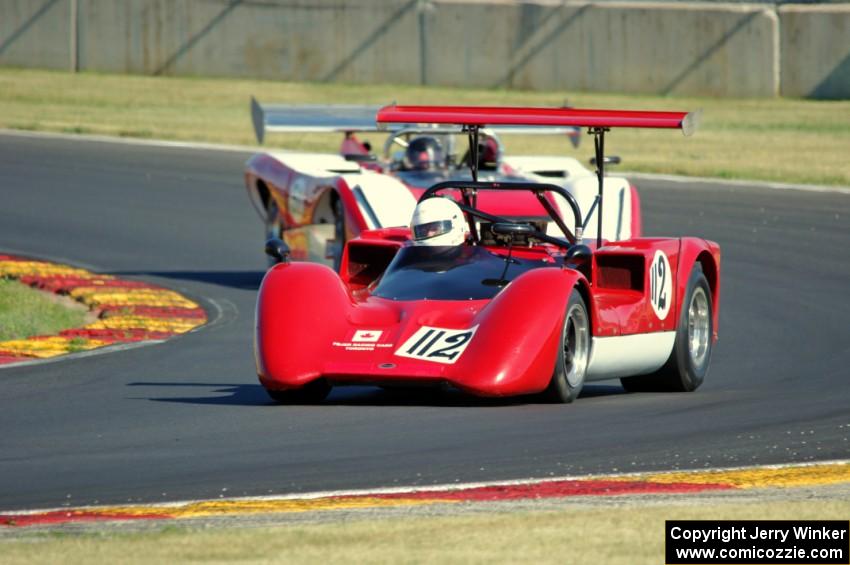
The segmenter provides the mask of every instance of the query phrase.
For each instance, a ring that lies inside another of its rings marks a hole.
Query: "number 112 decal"
[[[653,310],[660,320],[664,320],[669,313],[672,300],[672,275],[669,261],[666,255],[662,251],[657,250],[649,269],[649,282],[650,300]]]
[[[478,326],[463,330],[457,330],[423,326],[395,351],[395,355],[446,364],[454,364],[466,348],[477,330]]]

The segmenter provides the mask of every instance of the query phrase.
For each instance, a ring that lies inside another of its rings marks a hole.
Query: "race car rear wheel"
[[[265,389],[269,396],[276,402],[282,404],[307,404],[318,403],[325,399],[333,387],[328,382],[323,379],[319,379],[309,383],[303,387],[298,389],[284,390]]]
[[[695,390],[701,385],[708,370],[712,349],[713,322],[712,317],[712,299],[709,285],[698,262],[692,270],[680,315],[673,351],[664,366],[654,374],[630,377],[620,379],[623,386],[628,392],[656,391],[687,392]]]
[[[589,358],[591,336],[589,318],[583,298],[577,289],[573,289],[567,307],[561,331],[560,345],[554,371],[550,383],[543,394],[544,398],[550,402],[565,403],[572,402],[580,393],[584,383],[586,370]]]

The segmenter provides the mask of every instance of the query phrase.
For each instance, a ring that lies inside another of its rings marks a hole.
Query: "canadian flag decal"
[[[368,330],[356,330],[352,339],[352,342],[378,342],[382,334],[382,331]]]

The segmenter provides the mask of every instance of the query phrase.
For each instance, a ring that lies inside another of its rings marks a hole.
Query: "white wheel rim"
[[[688,309],[688,344],[689,354],[692,362],[695,367],[700,367],[704,362],[708,353],[709,339],[710,315],[707,295],[702,287],[697,287],[692,295]]]
[[[564,352],[564,365],[567,382],[572,389],[578,386],[583,382],[588,359],[589,347],[589,327],[586,312],[578,305],[573,305],[568,312],[565,323],[563,348]]]

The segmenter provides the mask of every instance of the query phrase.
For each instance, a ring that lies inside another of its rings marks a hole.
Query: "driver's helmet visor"
[[[439,220],[413,226],[413,234],[415,240],[421,240],[433,238],[450,232],[452,228],[452,220]]]

